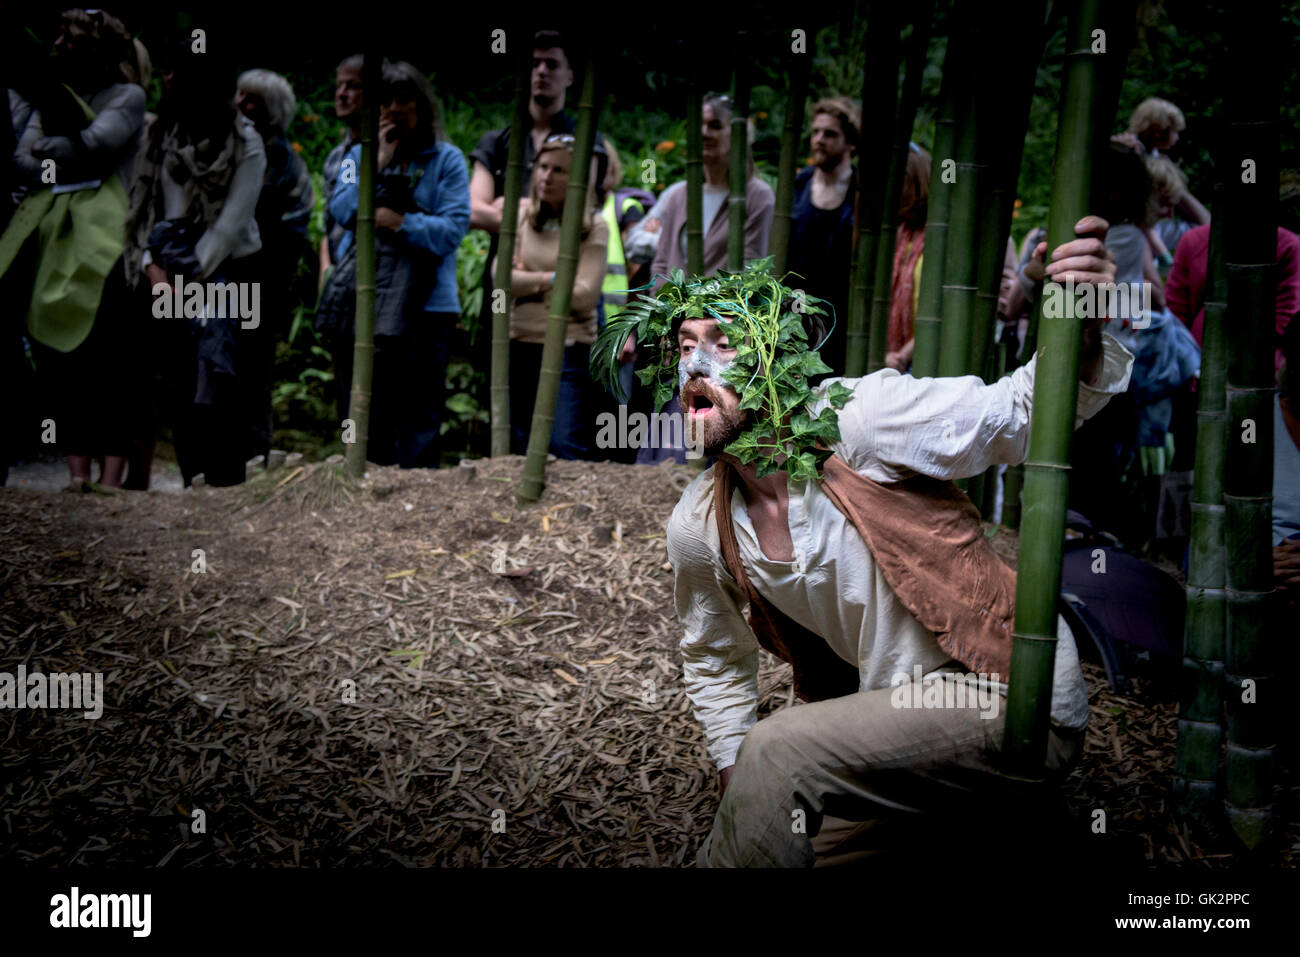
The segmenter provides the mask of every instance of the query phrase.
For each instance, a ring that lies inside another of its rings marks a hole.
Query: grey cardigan
[[[9,90],[11,117],[18,140],[13,160],[20,172],[20,179],[29,189],[42,187],[42,159],[32,154],[36,144],[44,140],[56,162],[57,182],[105,178],[118,171],[123,188],[130,190],[132,169],[139,145],[145,118],[145,91],[135,84],[117,83],[94,94],[88,104],[97,116],[79,133],[80,143],[75,145],[66,137],[46,137],[39,112],[23,101],[16,91]],[[20,122],[24,125],[20,131],[15,124]]]
[[[686,190],[682,189],[664,197],[659,244],[652,265],[652,276],[667,276],[673,268],[687,269],[681,250],[681,237],[686,225]],[[745,262],[766,256],[774,210],[774,192],[760,177],[754,176],[747,181],[746,193]],[[704,275],[712,275],[727,266],[728,216],[729,203],[723,203],[704,232]],[[661,280],[651,279],[657,286],[662,284]]]

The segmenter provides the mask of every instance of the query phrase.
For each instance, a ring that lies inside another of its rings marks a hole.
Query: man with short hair
[[[575,78],[563,37],[557,31],[543,30],[535,34],[529,110],[532,123],[524,150],[524,183],[528,182],[537,150],[549,135],[562,133],[572,134],[577,126],[574,118],[565,111],[566,93]],[[486,132],[470,155],[473,165],[470,185],[471,201],[471,228],[483,229],[495,236],[499,231],[504,203],[504,185],[509,152],[510,126]]]
[[[360,125],[363,119],[362,100],[362,77],[363,57],[358,55],[346,58],[338,66],[336,72],[335,104],[336,116],[348,126],[344,139],[330,151],[323,168],[325,199],[325,239],[322,243],[320,276],[323,283],[326,270],[337,261],[339,244],[346,231],[343,226],[335,221],[329,211],[329,201],[339,177],[342,162],[347,153],[360,139]]]
[[[808,352],[818,335],[813,314],[796,314],[792,290],[753,270],[740,276],[667,283],[656,299],[611,322],[592,354],[605,379],[616,374],[617,349],[633,323],[644,341],[676,344],[688,442],[719,460],[688,485],[666,526],[687,691],[718,770],[723,801],[698,861],[705,866],[799,866],[813,863],[813,838],[827,816],[865,820],[900,811],[957,814],[1001,751],[1015,590],[1014,573],[993,554],[972,504],[949,480],[980,474],[993,464],[1022,462],[1027,454],[1036,361],[989,385],[975,377],[915,379],[889,368],[858,379],[832,379],[816,387],[805,407],[773,413],[770,395],[807,395],[804,378],[823,368]],[[1086,689],[1070,631],[1058,626],[1047,769],[1064,775],[1080,755],[1089,712]],[[1126,389],[1134,358],[1094,320],[1084,324],[1076,425]],[[1104,244],[1107,222],[1087,216],[1075,226],[1079,238],[1057,248],[1046,270],[1053,281],[1110,282],[1116,270]],[[759,645],[792,663],[795,693],[811,702],[757,720]],[[938,685],[941,700],[966,679],[981,682],[980,707],[917,705],[935,693],[913,685]],[[764,377],[763,365],[782,371],[779,377]]]
[[[830,303],[834,310],[834,327],[820,355],[836,374],[843,374],[846,354],[846,332],[851,273],[851,255],[855,169],[852,162],[859,143],[859,110],[853,102],[842,96],[820,99],[813,107],[811,142],[812,165],[800,171],[795,180],[791,230],[787,269],[796,274],[790,284]]]

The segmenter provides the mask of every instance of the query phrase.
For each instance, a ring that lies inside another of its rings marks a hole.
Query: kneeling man
[[[812,842],[826,816],[861,820],[890,814],[951,809],[973,777],[990,770],[1001,747],[1014,606],[1015,574],[991,552],[972,504],[951,482],[1026,459],[1036,362],[990,385],[975,377],[918,379],[886,369],[858,379],[831,379],[810,392],[803,380],[825,368],[809,349],[821,339],[807,322],[818,312],[754,264],[743,273],[687,283],[679,275],[608,334],[609,346],[594,351],[593,366],[613,356],[629,333],[674,346],[690,445],[718,458],[685,490],[666,527],[687,690],[719,774],[722,801],[698,862],[710,866],[808,866],[816,860]],[[1073,640],[1062,624],[1055,659],[1048,769],[1065,773],[1080,755],[1088,714],[1086,691]],[[1077,399],[1078,425],[1127,388],[1133,357],[1093,321],[1085,325]],[[1087,216],[1075,227],[1079,238],[1058,248],[1045,272],[1054,281],[1111,282],[1116,270],[1104,246],[1106,221]],[[757,721],[759,646],[793,664],[796,694],[808,702]],[[641,374],[648,385],[672,366],[667,360]]]

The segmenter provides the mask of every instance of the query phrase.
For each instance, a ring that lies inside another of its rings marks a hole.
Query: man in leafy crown
[[[593,373],[614,390],[619,350],[629,333],[659,349],[659,359],[637,373],[661,407],[679,381],[689,445],[718,458],[685,489],[666,527],[687,690],[718,770],[722,798],[711,833],[698,854],[702,866],[808,866],[816,860],[812,840],[826,818],[864,821],[894,812],[951,811],[963,804],[961,787],[993,768],[1002,740],[1015,592],[1015,574],[992,553],[973,506],[951,481],[1026,459],[1036,361],[989,385],[974,376],[918,379],[887,369],[856,379],[827,379],[812,391],[806,378],[828,370],[814,350],[824,338],[825,309],[771,277],[767,259],[740,272],[687,283],[678,269],[655,298],[640,301],[608,322],[592,354]],[[1073,638],[1058,624],[1047,770],[1065,774],[1081,753],[1089,706]],[[1133,357],[1094,320],[1084,324],[1076,427],[1127,388]],[[1116,267],[1103,245],[1108,223],[1090,215],[1076,225],[1077,238],[1058,247],[1044,270],[1044,243],[1035,252],[1037,272],[1055,281],[1112,282]],[[796,694],[809,702],[757,721],[759,646],[792,663]],[[979,680],[986,694],[955,695],[952,684]]]

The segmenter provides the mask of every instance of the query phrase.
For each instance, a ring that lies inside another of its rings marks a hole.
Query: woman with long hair
[[[252,307],[259,277],[255,258],[262,244],[254,216],[266,165],[263,141],[252,124],[233,107],[230,83],[234,70],[217,49],[195,54],[187,36],[172,46],[163,64],[164,90],[157,117],[150,123],[136,165],[120,291],[123,307],[150,317],[146,340],[155,348],[154,364],[164,375],[162,408],[170,421],[177,460],[186,486],[200,473],[210,485],[234,485],[244,481],[246,459],[254,452],[238,382],[248,363],[248,338],[259,318],[246,319],[223,303],[209,313],[177,315],[167,301],[198,285],[238,289],[241,302]],[[147,478],[152,449],[131,462]]]
[[[409,62],[383,63],[375,196],[376,286],[375,344],[371,416],[366,457],[380,465],[437,468],[440,463],[448,340],[461,311],[457,292],[456,251],[469,226],[470,203],[465,156],[443,133],[437,99],[426,77]],[[330,312],[340,420],[347,415],[352,374],[355,285],[355,225],[359,192],[360,144],[348,150],[341,167],[352,174],[342,175],[328,203],[332,217],[349,231],[339,243],[339,261],[326,286],[325,297]]]
[[[886,342],[886,365],[901,372],[909,368],[915,347],[914,324],[924,246],[925,227],[928,209],[928,184],[930,176],[930,155],[918,146],[910,144],[901,199],[891,281],[891,297]]]
[[[732,102],[725,94],[708,94],[702,104],[703,220],[702,227],[704,231],[703,275],[709,276],[726,267],[729,228],[728,203],[730,167]],[[756,173],[751,148],[748,152],[748,173],[746,185],[745,262],[767,256],[775,203],[774,191]],[[666,198],[661,216],[662,230],[651,270],[651,281],[658,283],[654,276],[665,277],[675,268],[686,268],[686,193],[683,189]],[[748,134],[752,142],[752,125]]]
[[[137,49],[123,24],[105,11],[73,9],[63,12],[46,82],[37,86],[31,104],[11,90],[11,115],[19,141],[12,160],[18,186],[26,195],[0,241],[0,275],[6,272],[5,293],[22,303],[28,337],[57,431],[55,438],[67,455],[71,488],[83,488],[90,479],[91,459],[102,459],[101,484],[121,487],[131,443],[127,394],[118,378],[130,352],[117,315],[111,314],[110,275],[123,250],[123,229],[132,166],[145,116],[145,92],[135,81]]]
[[[547,138],[536,154],[528,198],[521,201],[518,232],[511,275],[510,356],[512,453],[524,454],[528,443],[560,247],[560,231],[573,159],[574,137],[558,133]],[[594,394],[589,369],[590,348],[597,335],[597,311],[605,275],[608,230],[595,205],[595,176],[590,176],[582,217],[581,242],[565,338],[564,364],[550,444],[551,453],[566,459],[586,459],[591,455]],[[593,174],[599,163],[593,159]]]

